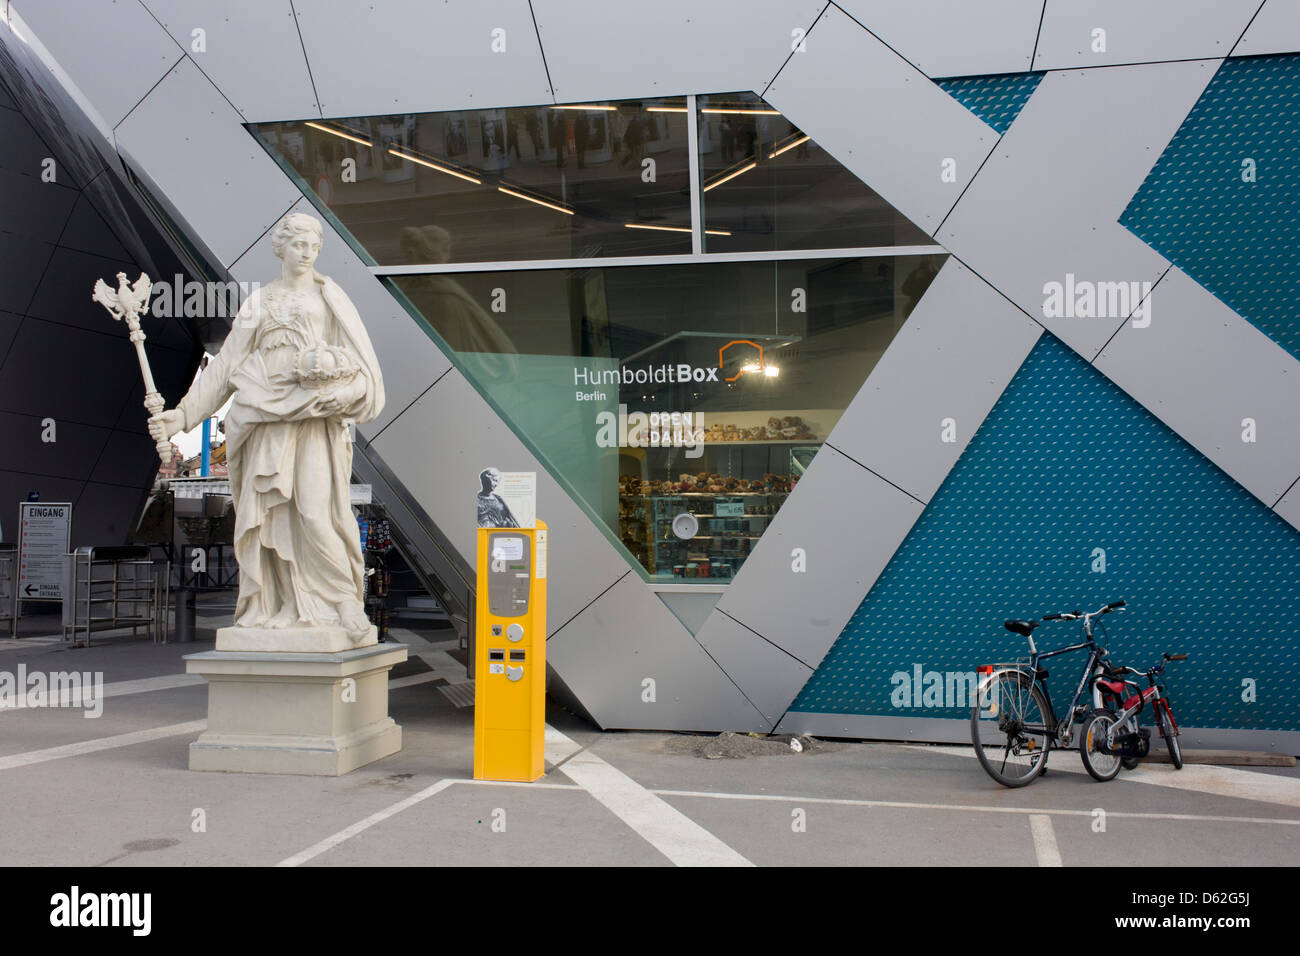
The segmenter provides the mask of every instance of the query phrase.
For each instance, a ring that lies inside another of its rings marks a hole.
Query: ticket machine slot
[[[512,661],[524,661],[526,652],[522,650],[511,650],[509,659]]]
[[[505,659],[505,651],[501,649],[489,649],[489,660],[494,661],[500,661]]]

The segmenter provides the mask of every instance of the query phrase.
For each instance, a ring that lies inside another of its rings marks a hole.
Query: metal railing
[[[149,556],[149,549],[141,547],[96,547],[84,546],[67,555],[64,568],[63,639],[79,646],[89,646],[91,632],[131,627],[133,636],[138,636],[142,627],[155,643],[166,642],[170,617],[170,562],[156,561]]]
[[[18,607],[17,602],[17,545],[0,544],[0,621],[5,622],[11,638],[17,638]]]

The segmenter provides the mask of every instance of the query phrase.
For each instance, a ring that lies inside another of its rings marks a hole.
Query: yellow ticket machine
[[[477,569],[474,779],[532,782],[544,775],[547,526],[538,519],[535,528],[478,528]]]

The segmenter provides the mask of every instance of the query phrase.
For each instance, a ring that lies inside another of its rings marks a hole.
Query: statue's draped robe
[[[384,407],[384,390],[377,359],[354,306],[338,285],[324,276],[317,280],[328,311],[324,339],[305,344],[341,346],[350,354],[365,385],[364,394],[329,417],[321,417],[320,402],[326,390],[304,388],[296,383],[292,364],[298,349],[274,345],[292,339],[315,337],[306,319],[282,324],[290,315],[282,310],[277,318],[263,302],[267,289],[259,289],[245,301],[219,354],[212,360],[177,408],[184,413],[186,431],[215,413],[234,394],[225,423],[229,476],[236,516],[235,551],[241,574],[235,622],[239,626],[261,626],[278,613],[288,626],[337,624],[339,605],[362,605],[365,567],[357,524],[350,505],[352,450],[348,424],[373,420]]]

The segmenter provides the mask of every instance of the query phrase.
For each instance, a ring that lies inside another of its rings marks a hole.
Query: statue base
[[[335,653],[377,645],[377,627],[371,624],[361,641],[355,643],[343,626],[323,626],[279,628],[231,626],[217,629],[215,650],[237,652],[243,651],[281,653]]]
[[[297,653],[278,651],[211,651],[185,656],[187,673],[199,673],[209,682],[208,729],[189,747],[190,770],[339,776],[401,750],[401,729],[388,714],[388,670],[407,659],[406,645],[388,643],[333,653]]]

